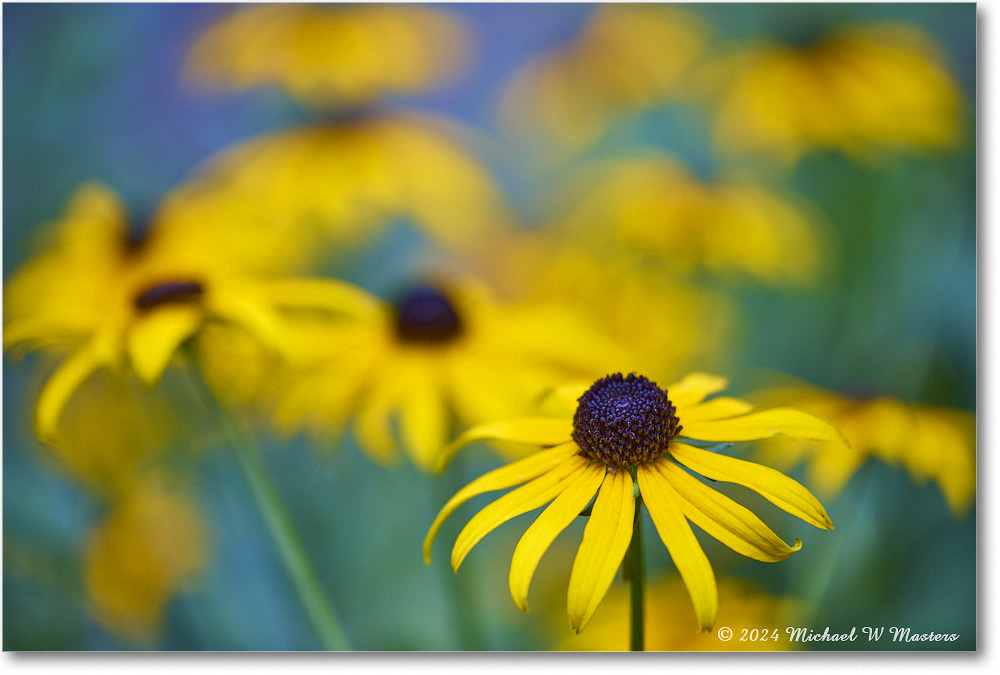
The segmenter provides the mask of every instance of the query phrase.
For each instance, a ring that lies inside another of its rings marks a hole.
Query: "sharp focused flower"
[[[132,485],[130,492],[113,504],[109,512],[88,538],[84,558],[84,571],[87,591],[93,610],[101,623],[113,632],[133,641],[146,644],[160,632],[169,599],[187,584],[204,563],[208,553],[206,528],[195,506],[186,494],[165,484],[159,475],[151,475]]]
[[[255,265],[286,271],[306,268],[329,253],[332,245],[349,246],[374,239],[391,222],[401,220],[412,223],[438,243],[454,247],[482,238],[511,220],[490,172],[467,150],[468,133],[446,120],[411,113],[362,117],[353,121],[302,127],[267,135],[230,148],[212,158],[183,186],[166,199],[162,211],[177,239],[215,244],[221,239]],[[251,248],[239,243],[241,238],[262,244]]]
[[[623,5],[599,6],[577,40],[534,60],[517,73],[505,92],[501,105],[501,121],[516,129],[536,130],[571,150],[578,150],[598,140],[617,118],[666,101],[678,88],[679,79],[704,50],[706,28],[696,17],[684,11],[657,6]]]
[[[470,281],[446,283],[420,283],[404,289],[393,302],[375,301],[376,309],[360,320],[300,324],[292,330],[298,351],[293,366],[280,374],[270,373],[262,398],[272,401],[274,426],[287,434],[303,428],[325,435],[339,435],[349,419],[361,448],[375,460],[385,463],[396,460],[400,444],[418,468],[433,470],[452,430],[453,418],[465,425],[523,413],[553,378],[591,377],[603,355],[614,353],[615,345],[578,317],[556,306],[497,304],[482,287]],[[399,439],[392,433],[398,422]]]
[[[769,463],[789,468],[806,461],[808,482],[825,495],[836,496],[855,473],[870,457],[894,466],[903,465],[918,484],[931,480],[937,483],[953,513],[958,516],[965,514],[973,503],[976,492],[976,445],[975,416],[968,412],[950,408],[909,403],[888,396],[859,400],[814,387],[804,385],[765,390],[754,395],[755,400],[796,406],[836,425],[849,445],[790,439],[782,439],[758,448],[760,457]]]
[[[708,67],[703,79],[717,82],[718,105],[714,130],[720,147],[736,153],[760,152],[793,162],[813,148],[835,149],[861,159],[899,150],[952,148],[960,138],[961,92],[929,38],[913,26],[888,24],[842,28],[805,47],[758,45],[749,47]]]
[[[690,594],[701,630],[713,628],[719,603],[713,571],[687,520],[739,553],[764,562],[782,561],[802,546],[798,540],[789,546],[748,509],[704,484],[684,468],[711,480],[736,483],[752,489],[782,509],[823,530],[833,526],[822,505],[804,487],[775,470],[697,447],[681,440],[736,441],[764,439],[779,435],[835,441],[840,435],[827,423],[790,407],[756,410],[746,401],[729,397],[706,398],[728,386],[725,378],[695,373],[664,390],[643,376],[614,374],[598,380],[581,395],[572,418],[528,418],[479,426],[464,433],[451,444],[448,453],[474,440],[495,439],[552,447],[480,477],[458,492],[441,510],[424,540],[424,558],[429,564],[432,542],[445,519],[466,501],[482,493],[521,485],[481,510],[461,531],[452,552],[451,563],[456,571],[475,544],[505,521],[551,502],[521,538],[511,561],[510,590],[516,604],[526,612],[528,585],[543,554],[557,536],[582,512],[596,495],[569,581],[568,610],[571,626],[580,633],[609,588],[631,542],[637,501],[644,503]]]
[[[445,12],[427,7],[398,5],[364,6],[288,5],[262,5],[237,11],[210,28],[193,46],[187,61],[187,74],[194,80],[209,86],[235,90],[275,84],[306,104],[324,107],[364,104],[387,95],[416,93],[450,78],[461,64],[466,64],[467,40],[463,27]]]
[[[717,274],[737,272],[771,283],[806,283],[815,280],[826,267],[826,259],[835,253],[818,209],[802,200],[776,194],[743,180],[723,180],[706,184],[694,178],[681,164],[659,153],[625,159],[608,160],[583,166],[565,180],[555,197],[556,224],[575,236],[601,242],[617,242],[651,253],[676,268],[704,267]]]
[[[784,628],[795,623],[796,614],[803,614],[804,605],[793,598],[770,595],[751,584],[724,578],[718,581],[719,605],[718,622],[733,629],[736,637],[740,637],[741,629],[752,630],[763,639],[747,640],[723,640],[713,633],[697,633],[690,630],[691,614],[685,600],[687,592],[681,579],[674,576],[655,582],[648,588],[649,600],[646,606],[645,625],[646,651],[789,651],[795,648]],[[624,651],[629,649],[629,595],[627,589],[613,588],[609,593],[589,624],[590,630],[580,635],[569,634],[554,647],[561,651]]]
[[[130,238],[125,211],[115,195],[99,185],[80,187],[56,227],[53,245],[19,269],[4,289],[4,348],[40,349],[60,355],[61,361],[42,388],[35,410],[36,432],[42,440],[56,442],[60,417],[68,399],[92,373],[103,367],[117,368],[127,363],[145,385],[155,384],[180,345],[211,320],[238,326],[275,351],[288,352],[283,310],[302,309],[341,312],[359,311],[367,300],[351,287],[328,280],[272,278],[243,273],[227,262],[225,248],[210,252],[159,242],[160,230],[154,227],[142,243]]]

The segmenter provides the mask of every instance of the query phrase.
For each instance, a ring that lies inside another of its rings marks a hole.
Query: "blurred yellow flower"
[[[162,216],[182,243],[192,239],[210,245],[221,239],[242,250],[249,247],[238,238],[261,243],[242,253],[252,264],[282,270],[302,270],[331,252],[333,246],[349,246],[373,239],[393,220],[409,220],[441,245],[463,246],[507,224],[510,219],[491,174],[468,150],[471,133],[442,118],[400,113],[360,118],[353,121],[296,128],[257,138],[229,149],[210,159],[189,181],[165,200]]]
[[[578,316],[555,305],[499,305],[482,286],[470,280],[415,284],[403,290],[392,304],[372,298],[372,311],[362,320],[301,322],[291,330],[297,349],[292,366],[280,372],[263,372],[265,382],[260,397],[272,404],[274,425],[282,434],[304,429],[326,436],[338,436],[350,419],[359,445],[374,460],[387,464],[397,459],[399,445],[418,468],[428,471],[439,469],[438,459],[456,420],[464,426],[500,416],[523,414],[551,382],[575,377],[591,377],[601,359],[618,348]],[[207,371],[222,382],[244,375],[228,366],[224,350],[229,343],[221,333],[204,335],[203,346],[212,338],[219,358],[206,357]],[[393,431],[398,423],[399,441]]]
[[[486,244],[480,254],[480,267],[513,297],[533,302],[559,303],[588,316],[623,347],[619,355],[607,354],[603,364],[604,370],[638,370],[659,381],[670,381],[695,368],[717,368],[725,365],[727,341],[738,329],[738,308],[727,295],[698,285],[655,260],[618,247],[587,246],[570,232],[515,232]]]
[[[833,526],[822,505],[804,487],[775,470],[680,442],[676,440],[735,441],[769,438],[779,435],[835,441],[840,435],[827,423],[792,408],[756,410],[747,402],[729,397],[706,398],[726,388],[727,379],[697,372],[664,390],[643,376],[614,374],[598,380],[580,396],[572,419],[535,417],[478,426],[460,435],[441,456],[444,461],[458,448],[476,440],[493,439],[552,447],[480,477],[458,492],[441,510],[424,540],[424,559],[429,565],[432,543],[445,518],[476,495],[521,485],[478,512],[459,534],[450,559],[456,571],[472,548],[489,532],[514,517],[552,502],[522,536],[511,561],[510,590],[516,604],[526,612],[529,583],[544,552],[597,494],[569,580],[568,609],[571,627],[578,633],[584,628],[609,588],[631,542],[638,498],[645,505],[688,590],[701,631],[711,630],[717,618],[718,596],[713,570],[687,520],[739,553],[764,562],[782,561],[802,546],[800,540],[789,546],[749,510],[696,479],[683,466],[713,481],[733,482],[752,489],[782,509],[823,530]]]
[[[556,49],[530,62],[516,74],[504,93],[500,106],[500,123],[515,131],[521,130],[538,133],[569,150],[579,150],[597,141],[618,118],[664,102],[677,90],[680,78],[704,50],[706,27],[696,17],[682,10],[651,5],[613,4],[598,6],[581,34],[573,43]]]
[[[811,149],[836,149],[859,159],[878,157],[889,151],[951,148],[960,140],[961,91],[929,38],[917,28],[901,24],[842,27],[806,48],[766,44],[750,46],[707,67],[702,78],[718,100],[714,129],[719,146],[734,153],[766,153],[792,164]]]
[[[153,475],[136,482],[127,494],[114,503],[102,522],[91,533],[86,544],[84,569],[87,593],[95,615],[106,628],[128,640],[143,644],[151,642],[160,631],[169,599],[188,583],[205,562],[207,555],[207,532],[198,511],[187,495],[166,485],[161,476]]]
[[[639,156],[593,163],[575,171],[557,190],[553,208],[560,227],[576,236],[607,242],[608,238],[650,253],[681,270],[697,265],[716,273],[742,273],[770,283],[808,283],[816,280],[836,252],[818,209],[804,201],[778,195],[743,180],[729,180],[706,184],[692,177],[683,166],[662,154]]]
[[[271,84],[284,88],[292,96],[312,106],[337,107],[364,105],[388,95],[416,93],[451,78],[459,66],[468,62],[468,38],[462,25],[448,13],[428,7],[400,5],[357,6],[285,5],[261,5],[239,10],[215,24],[200,37],[189,54],[186,66],[187,77],[204,85],[233,91]]]
[[[696,632],[690,629],[692,617],[685,599],[687,592],[680,578],[672,576],[649,585],[645,617],[645,651],[792,651],[796,645],[789,640],[784,628],[795,623],[794,617],[803,610],[801,603],[792,598],[769,595],[750,584],[730,579],[718,580],[719,606],[718,622],[732,629],[736,639],[724,640],[714,633]],[[627,651],[629,647],[629,593],[626,589],[612,588],[592,619],[587,632],[577,635],[567,632],[554,649],[561,651]],[[744,629],[761,639],[738,640]]]
[[[904,466],[916,483],[935,480],[955,516],[964,515],[974,502],[976,491],[976,442],[975,415],[965,411],[942,407],[909,403],[890,397],[859,400],[807,385],[766,389],[755,395],[754,399],[774,404],[794,405],[834,424],[841,430],[848,445],[786,439],[780,439],[761,446],[757,452],[764,461],[789,468],[806,461],[808,482],[825,495],[836,496],[851,477],[871,457],[893,466]]]
[[[67,400],[91,374],[103,367],[117,368],[126,362],[145,385],[155,384],[180,345],[208,321],[224,321],[238,326],[272,349],[288,352],[283,309],[354,311],[365,301],[352,287],[329,280],[266,278],[241,273],[226,263],[226,249],[206,251],[157,242],[160,230],[154,226],[144,242],[130,241],[125,211],[117,197],[105,187],[92,184],[81,187],[72,199],[62,220],[55,225],[53,245],[18,269],[4,289],[4,347],[15,349],[39,349],[58,354],[62,359],[41,390],[35,410],[36,433],[43,441],[58,443],[58,423]]]

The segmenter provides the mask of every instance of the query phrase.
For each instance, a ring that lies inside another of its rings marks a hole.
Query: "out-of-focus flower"
[[[714,633],[695,632],[690,629],[692,617],[685,598],[687,592],[680,578],[668,577],[648,586],[645,608],[645,651],[789,651],[795,649],[785,629],[803,609],[802,604],[793,598],[770,595],[747,583],[729,579],[718,580],[719,605],[718,622],[732,629],[738,639],[743,629],[754,632],[755,640],[724,640]],[[555,647],[561,651],[627,651],[629,647],[629,591],[619,588],[613,588],[595,613],[586,632],[579,635],[567,633]]]
[[[689,375],[664,391],[643,376],[614,374],[598,380],[580,396],[573,418],[527,418],[484,425],[465,432],[450,445],[443,458],[471,441],[491,439],[553,447],[484,475],[458,492],[440,511],[424,541],[424,559],[429,565],[432,542],[445,519],[466,501],[483,493],[521,485],[478,512],[459,534],[450,559],[456,571],[474,545],[496,527],[518,515],[552,502],[522,536],[511,561],[510,590],[516,604],[526,612],[529,583],[544,552],[597,494],[569,580],[568,611],[572,629],[581,632],[609,588],[631,542],[637,497],[648,507],[654,523],[688,589],[701,630],[710,630],[715,623],[719,600],[713,570],[687,520],[739,553],[764,562],[782,561],[802,546],[800,540],[789,546],[748,509],[702,483],[682,466],[711,480],[737,483],[756,491],[777,506],[819,528],[830,529],[833,523],[820,503],[804,487],[775,470],[680,442],[676,439],[711,441],[756,440],[780,435],[837,441],[840,435],[827,423],[792,408],[754,410],[752,404],[732,397],[705,398],[726,388],[727,379],[701,373]]]
[[[129,240],[125,210],[115,195],[104,187],[91,184],[78,189],[63,218],[56,226],[53,244],[18,270],[4,289],[4,348],[44,350],[62,357],[59,364],[43,386],[35,410],[36,432],[43,441],[58,442],[58,423],[67,400],[93,372],[103,367],[117,368],[127,363],[145,385],[155,384],[180,345],[210,320],[235,324],[275,351],[289,351],[283,310],[306,309],[345,312],[357,311],[367,301],[351,287],[331,280],[267,278],[241,273],[226,261],[225,248],[207,253],[201,250],[160,244],[156,226],[143,243]]]
[[[557,192],[555,212],[567,214],[556,219],[566,232],[598,242],[617,241],[656,255],[676,268],[683,269],[698,265],[717,273],[742,273],[770,283],[807,283],[815,280],[827,266],[827,259],[835,253],[818,209],[802,201],[780,196],[740,179],[705,184],[691,176],[680,164],[660,154],[605,161],[586,166],[571,175]]]
[[[714,128],[720,148],[737,153],[763,153],[793,163],[810,149],[835,149],[862,160],[901,150],[933,150],[953,147],[960,139],[961,92],[932,41],[915,27],[889,24],[841,28],[806,47],[765,44],[750,46],[707,67],[701,78],[719,99]]]
[[[495,228],[505,227],[510,219],[491,174],[465,148],[469,133],[443,119],[413,114],[393,114],[292,129],[257,138],[227,150],[212,159],[164,203],[162,219],[170,223],[174,238],[210,245],[221,239],[246,250],[236,237],[263,244],[242,252],[254,264],[284,270],[300,270],[329,254],[330,245],[349,246],[375,238],[393,220],[409,220],[441,245],[460,246],[486,236]]]
[[[486,289],[473,281],[456,281],[414,285],[404,290],[393,303],[378,301],[371,313],[357,321],[318,321],[310,326],[300,321],[291,331],[297,348],[293,364],[281,374],[268,372],[260,397],[273,402],[273,424],[282,434],[304,429],[326,436],[338,436],[351,419],[357,442],[370,457],[384,464],[396,460],[400,445],[416,466],[427,471],[439,469],[439,457],[451,432],[454,418],[465,426],[501,416],[522,415],[551,383],[571,378],[591,377],[603,357],[616,354],[617,345],[573,313],[554,305],[502,305],[492,299]],[[205,358],[208,376],[222,382],[244,375],[227,367],[226,358]],[[215,344],[201,343],[207,350],[214,346],[217,354],[228,342],[222,334],[206,334]],[[399,442],[393,432],[398,423]]]
[[[468,40],[463,27],[448,13],[427,7],[399,5],[364,6],[262,5],[237,11],[216,24],[200,37],[189,54],[186,72],[191,79],[208,86],[239,91],[263,85],[278,85],[296,98],[312,106],[337,107],[364,105],[387,95],[416,93],[450,79],[460,66],[468,62]]]
[[[576,41],[535,59],[519,71],[507,88],[501,103],[501,123],[515,129],[539,133],[569,150],[579,150],[597,141],[617,118],[666,101],[677,89],[680,78],[704,50],[706,28],[696,17],[684,11],[660,6],[623,4],[598,7]]]
[[[942,407],[909,403],[887,396],[864,400],[859,400],[807,385],[768,389],[755,395],[753,399],[772,404],[794,405],[834,424],[841,430],[848,445],[788,439],[780,439],[761,446],[758,452],[763,461],[790,468],[804,461],[807,465],[807,481],[825,495],[836,496],[855,472],[871,457],[893,466],[904,466],[917,484],[932,480],[937,483],[953,513],[958,517],[967,512],[974,500],[976,491],[976,443],[975,416],[965,411]]]
[[[102,522],[92,532],[86,544],[84,567],[87,593],[95,615],[109,630],[131,641],[145,644],[154,639],[161,629],[168,601],[192,579],[207,558],[207,532],[196,507],[185,493],[168,486],[160,475],[149,475],[135,482],[127,493],[114,503]]]
[[[590,317],[624,347],[620,362],[613,362],[609,353],[604,362],[604,370],[638,370],[659,381],[671,381],[694,368],[720,367],[725,363],[727,339],[737,330],[737,308],[726,295],[695,284],[656,260],[612,246],[587,246],[570,232],[517,232],[490,243],[482,252],[480,265],[512,296],[534,302],[557,302]]]

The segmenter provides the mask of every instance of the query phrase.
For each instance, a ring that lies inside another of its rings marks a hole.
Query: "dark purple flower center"
[[[667,392],[642,375],[615,373],[596,381],[578,400],[578,406],[574,415],[572,438],[581,449],[580,456],[602,463],[610,468],[623,469],[650,462],[666,452],[669,443],[681,430],[675,408],[669,400]]]
[[[448,342],[459,336],[463,330],[463,324],[453,305],[445,294],[437,288],[426,285],[418,285],[408,289],[394,304],[397,337],[405,342],[435,344]]]
[[[200,299],[204,293],[204,287],[199,282],[191,281],[170,281],[153,284],[134,297],[134,304],[137,310],[146,311],[167,304],[189,303]]]

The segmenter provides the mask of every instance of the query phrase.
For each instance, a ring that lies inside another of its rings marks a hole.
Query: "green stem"
[[[269,475],[255,443],[238,432],[213,393],[199,375],[189,371],[190,380],[204,405],[213,412],[232,449],[245,476],[301,603],[315,631],[323,649],[329,651],[344,651],[350,649],[334,610],[325,593]]]
[[[636,500],[632,539],[629,548],[628,557],[631,603],[631,618],[630,651],[644,651],[644,596],[645,578],[641,523],[642,501],[641,495]]]

